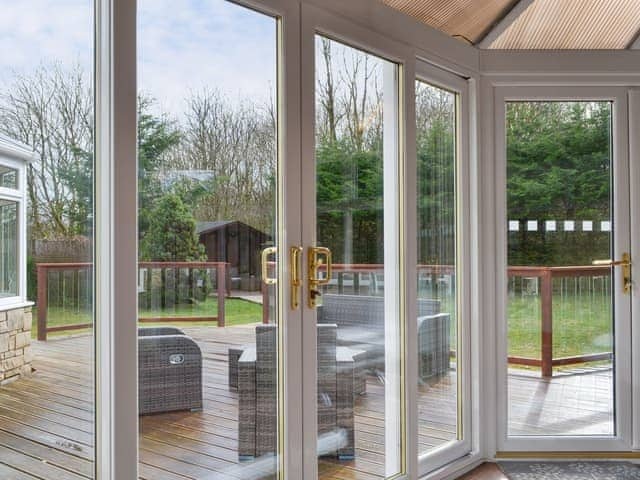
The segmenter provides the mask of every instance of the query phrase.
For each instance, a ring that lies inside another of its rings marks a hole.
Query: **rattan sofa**
[[[384,297],[357,295],[324,294],[322,298],[322,306],[318,308],[318,324],[334,324],[338,326],[338,344],[367,351],[367,368],[383,373],[385,362],[385,326]],[[450,314],[440,312],[440,304],[439,300],[418,299],[418,329],[419,375],[423,381],[446,373],[449,369],[449,360],[451,348],[450,335]]]
[[[202,391],[202,356],[200,348],[193,339],[185,335],[180,329],[172,327],[159,327],[155,328],[138,328],[139,390],[139,415],[184,410],[199,411],[203,408]]]
[[[277,325],[256,325],[256,344],[229,349],[229,386],[238,390],[239,412],[238,452],[240,460],[248,460],[275,454],[277,442]],[[324,454],[337,456],[341,460],[349,460],[355,457],[354,404],[356,396],[366,392],[365,352],[337,346],[337,325],[318,325],[317,341],[318,375],[318,432],[322,439]]]

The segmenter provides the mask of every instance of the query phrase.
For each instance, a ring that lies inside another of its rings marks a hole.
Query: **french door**
[[[411,479],[438,469],[471,451],[470,324],[468,301],[470,276],[461,275],[461,266],[469,261],[469,250],[462,240],[468,233],[468,129],[467,80],[416,61],[415,52],[315,7],[302,8],[302,142],[302,233],[304,285],[301,290],[303,314],[303,374],[304,478],[336,479],[346,474],[385,478],[407,475]]]
[[[25,178],[23,170],[6,174],[0,193],[19,203],[7,207],[3,262],[26,257],[10,221],[27,212],[36,249],[84,247],[86,255],[58,265],[39,261],[37,280],[21,266],[22,296],[28,279],[38,282],[38,335],[32,339],[30,305],[5,315],[5,374],[0,395],[0,472],[13,478],[270,479],[418,478],[441,468],[471,451],[469,249],[462,240],[469,234],[467,81],[426,64],[417,67],[418,51],[344,18],[297,0],[222,0],[179,2],[101,0],[66,13],[86,30],[81,42],[57,18],[37,17],[39,43],[60,47],[49,63],[38,67],[28,53],[23,65],[6,65],[0,98],[2,131],[30,148],[0,142],[0,149],[25,160],[32,146],[38,155]],[[8,35],[5,50],[19,52],[31,39]],[[27,18],[31,12],[17,6],[12,16]],[[22,191],[27,185],[31,204],[24,210]],[[48,241],[72,235],[73,243]]]
[[[501,280],[497,288],[501,306],[498,358],[498,450],[502,452],[629,451],[632,445],[631,350],[631,297],[635,290],[631,281],[627,93],[624,89],[516,87],[497,88],[495,100],[498,185],[504,185],[499,203],[500,241],[498,245]]]
[[[139,1],[139,263],[138,267],[139,335],[139,460],[142,473],[161,469],[178,476],[270,479],[413,478],[431,472],[471,452],[471,432],[469,277],[461,274],[470,254],[462,241],[468,234],[468,128],[467,81],[423,63],[417,72],[415,51],[306,3],[299,12],[286,1],[237,3],[218,0],[205,7],[189,4],[176,17],[148,1]],[[176,378],[154,363],[157,342],[164,345]],[[180,387],[161,396],[157,376]],[[190,349],[188,354],[170,350],[177,335]],[[236,40],[213,56],[207,45],[227,43],[230,37]],[[160,72],[169,61],[181,65],[168,76]],[[189,55],[174,55],[175,45],[188,45]],[[217,328],[202,323],[215,319]],[[242,35],[249,24],[253,35]]]

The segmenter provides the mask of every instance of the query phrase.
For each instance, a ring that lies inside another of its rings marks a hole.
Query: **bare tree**
[[[276,119],[274,106],[259,107],[247,101],[234,106],[217,91],[206,90],[191,95],[187,102],[187,108],[182,129],[182,141],[165,166],[166,171],[202,171],[211,177],[204,182],[207,192],[201,196],[194,208],[197,220],[239,220],[265,232],[273,231],[275,204],[276,147]]]
[[[33,236],[37,238],[67,237],[88,233],[91,228],[92,204],[93,146],[93,104],[91,88],[79,66],[68,70],[57,64],[40,66],[31,76],[16,76],[14,83],[0,95],[0,131],[7,135],[32,147],[38,153],[38,160],[29,165],[27,186],[31,212],[30,219]]]
[[[322,144],[339,141],[358,151],[379,149],[381,145],[382,131],[382,92],[380,86],[380,64],[367,54],[342,45],[325,38],[321,38],[317,47],[317,54],[321,62],[318,67],[316,114],[316,130],[318,141]]]

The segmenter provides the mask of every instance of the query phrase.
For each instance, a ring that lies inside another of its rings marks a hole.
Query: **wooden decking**
[[[34,372],[33,378],[20,380],[0,388],[0,478],[10,480],[78,480],[92,477],[93,439],[93,395],[91,361],[91,338],[86,335],[34,343]],[[253,326],[220,328],[206,327],[184,329],[202,346],[204,360],[204,411],[196,413],[184,412],[140,417],[140,478],[148,480],[227,479],[231,480],[261,478],[273,467],[273,462],[264,459],[256,468],[237,465],[237,393],[227,387],[227,350],[229,346],[249,343],[253,337]],[[321,478],[341,480],[355,479],[368,480],[384,477],[384,387],[376,377],[370,377],[366,395],[359,398],[356,405],[356,460],[349,462],[322,461],[320,465]],[[421,386],[419,431],[421,450],[443,443],[455,437],[455,380],[452,375],[437,385]],[[565,421],[570,421],[571,412],[565,408]],[[527,379],[536,391],[536,379]],[[525,403],[530,398],[523,394],[522,399]]]

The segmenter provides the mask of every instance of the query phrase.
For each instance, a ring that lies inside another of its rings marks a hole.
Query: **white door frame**
[[[338,33],[348,43],[359,43],[367,49],[380,46],[380,55],[391,59],[384,47],[399,43],[404,51],[405,145],[404,171],[407,178],[415,178],[415,135],[412,108],[416,57],[422,57],[439,66],[471,76],[481,86],[482,108],[478,112],[474,88],[470,93],[471,124],[481,121],[477,130],[470,130],[472,157],[469,189],[472,193],[471,238],[475,256],[469,270],[474,282],[471,294],[473,341],[481,339],[483,347],[472,344],[473,373],[484,372],[483,382],[473,381],[474,411],[473,454],[427,478],[446,478],[453,468],[460,468],[484,456],[492,456],[496,449],[496,390],[494,379],[496,333],[494,320],[505,314],[501,296],[494,295],[496,281],[500,291],[506,257],[495,264],[492,259],[496,252],[504,254],[503,238],[505,217],[504,192],[499,190],[504,177],[487,174],[494,168],[494,88],[491,82],[539,82],[548,85],[590,84],[640,85],[637,52],[501,52],[477,50],[379,3],[363,0],[241,0],[246,5],[284,17],[285,76],[287,105],[284,123],[286,158],[303,155],[302,167],[312,166],[313,128],[300,129],[300,111],[313,120],[313,102],[300,103],[300,71],[303,85],[312,82],[313,50],[301,43],[300,30],[300,6],[319,6],[333,10],[340,18],[323,14],[316,21],[308,18],[302,29],[306,36],[315,23]],[[136,52],[136,0],[96,0],[96,268],[96,447],[97,479],[137,478],[137,385],[136,324],[120,320],[136,318],[136,220],[131,208],[136,202],[135,140]],[[285,359],[289,385],[302,378],[302,369],[296,359],[302,358],[302,317],[296,314],[289,323],[287,342],[292,353]],[[416,422],[406,423],[406,461],[408,478],[418,478]],[[286,208],[307,190],[310,184],[293,185],[301,175],[292,159],[287,177]],[[409,418],[415,418],[415,367],[410,360],[406,364],[406,411]],[[302,407],[315,404],[308,391],[301,395],[289,392],[290,425],[302,417]],[[406,265],[415,265],[415,228],[408,214],[404,231]],[[414,272],[408,267],[405,273],[407,319],[415,314]],[[640,184],[640,171],[635,162],[640,150],[638,135],[631,135],[631,177],[634,185]],[[288,478],[301,478],[303,454],[285,457]],[[629,117],[636,132],[640,124],[640,94],[630,93]],[[640,234],[640,217],[635,211],[640,203],[640,195],[635,188],[632,193],[634,247]],[[287,452],[300,452],[301,439],[288,429]],[[310,244],[314,234],[306,229],[303,240],[292,235],[281,245]],[[415,186],[406,181],[403,198],[408,210],[415,198]],[[315,469],[315,439],[304,438],[305,458],[312,458]],[[300,215],[290,214],[286,231],[300,232]],[[633,417],[635,447],[640,449],[640,414]],[[634,365],[640,365],[640,342],[634,337]],[[363,24],[377,31],[375,42],[368,42],[369,33],[355,24]],[[634,368],[634,392],[640,392],[640,368]],[[415,349],[410,341],[406,345],[406,359],[415,359]],[[640,411],[640,395],[634,395],[634,411]],[[634,306],[640,311],[639,295],[633,295]],[[633,264],[633,274],[638,279],[640,264]],[[473,152],[482,147],[481,164]],[[280,279],[285,279],[287,266],[281,266]],[[304,340],[315,348],[315,338]],[[411,321],[405,334],[411,339]],[[551,77],[541,80],[541,71]]]
[[[630,218],[627,89],[614,87],[569,86],[501,86],[494,89],[494,131],[496,238],[496,278],[495,287],[497,330],[496,339],[496,389],[497,451],[502,452],[530,452],[627,451],[631,449],[632,442],[631,413],[631,296],[622,294],[620,282],[615,281],[614,303],[616,314],[614,320],[616,337],[615,406],[616,435],[612,437],[604,436],[565,436],[561,437],[531,436],[507,436],[507,414],[508,410],[507,391],[507,296],[507,235],[505,102],[511,100],[566,100],[600,100],[613,102],[613,156],[614,232],[614,254],[617,258],[621,253],[630,251]]]
[[[632,412],[640,412],[640,336],[633,326],[636,321],[635,318],[640,310],[640,284],[637,280],[640,276],[640,264],[632,261],[640,252],[639,244],[640,240],[640,88],[629,88],[628,94],[629,110],[629,126],[628,130],[629,134],[630,191],[631,209],[630,213],[631,223],[630,228],[631,234],[632,278],[633,282],[632,289],[632,359]],[[640,415],[636,414],[632,416],[633,439],[632,449],[640,451]]]
[[[136,23],[136,0],[98,0],[96,18],[97,37],[96,58],[96,184],[96,300],[97,422],[96,467],[98,479],[138,478],[137,368],[131,368],[137,364],[137,209],[130,207],[137,204],[137,162],[136,119],[137,86]],[[301,310],[293,311],[289,308],[290,295],[288,246],[300,244],[300,81],[299,2],[287,0],[235,0],[239,4],[279,19],[278,60],[278,167],[280,180],[278,194],[278,244],[280,248],[278,266],[279,300],[280,343],[286,353],[280,361],[285,378],[279,382],[280,407],[281,453],[279,460],[280,478],[301,479],[302,455],[300,451],[302,415],[301,374]]]
[[[302,110],[302,162],[303,218],[307,220],[302,223],[304,248],[315,245],[316,225],[315,194],[316,190],[315,139],[315,37],[318,33],[379,56],[398,65],[398,122],[395,140],[399,148],[396,172],[399,183],[390,199],[397,214],[392,226],[388,224],[390,216],[385,212],[385,240],[389,231],[396,232],[398,249],[393,255],[398,255],[398,273],[385,268],[385,274],[400,275],[397,304],[406,306],[406,313],[400,307],[400,318],[412,318],[415,300],[415,290],[413,303],[407,298],[405,285],[415,281],[415,268],[404,268],[404,265],[415,265],[415,249],[407,249],[407,238],[412,238],[406,223],[402,225],[401,219],[405,217],[407,199],[407,130],[416,128],[408,124],[406,102],[409,97],[413,100],[415,56],[413,50],[321,8],[303,4],[302,9]],[[303,354],[304,384],[304,479],[317,479],[317,422],[316,311],[308,308],[305,301],[304,314]],[[404,474],[393,478],[417,478],[416,467],[417,450],[415,441],[407,434],[407,416],[414,418],[415,403],[412,396],[409,378],[415,378],[410,365],[406,360],[408,352],[416,351],[406,339],[415,337],[415,325],[409,322],[405,326],[406,330],[402,336],[403,344],[399,356],[401,367],[406,372],[403,376],[401,401],[395,414],[401,418],[398,432],[401,436],[394,440],[404,445],[399,468]],[[388,184],[385,179],[385,210],[389,207]],[[390,457],[396,453],[396,449],[388,452]],[[392,418],[387,410],[385,420]],[[390,140],[385,136],[385,145]],[[392,442],[387,436],[387,444]]]
[[[471,354],[474,341],[472,337],[472,294],[471,258],[472,248],[469,238],[471,238],[471,202],[470,177],[471,117],[469,80],[422,61],[417,61],[416,79],[456,94],[457,105],[456,120],[456,247],[457,310],[459,342],[457,346],[458,358],[458,373],[460,377],[460,389],[458,402],[462,402],[462,407],[458,409],[458,422],[462,420],[460,425],[461,439],[445,443],[424,455],[419,452],[419,470],[421,475],[426,475],[443,467],[448,464],[469,454],[473,450],[474,424],[472,415],[474,398],[473,393],[474,388],[472,382],[475,377],[471,362]]]

